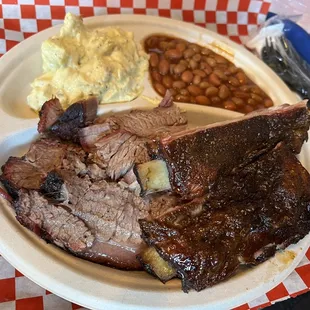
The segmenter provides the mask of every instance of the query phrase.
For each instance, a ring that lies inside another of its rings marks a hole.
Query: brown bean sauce
[[[160,35],[152,35],[145,39],[144,43],[144,47],[147,53],[150,54],[149,67],[150,77],[153,87],[159,95],[163,96],[168,88],[170,90],[175,101],[214,106],[244,113],[248,113],[254,110],[271,107],[273,103],[269,96],[250,79],[241,68],[239,68],[222,56],[205,47],[181,39]]]

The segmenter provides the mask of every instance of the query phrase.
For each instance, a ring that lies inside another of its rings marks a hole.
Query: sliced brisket
[[[142,268],[136,257],[145,247],[140,236],[141,232],[138,222],[139,219],[147,217],[151,208],[157,209],[156,214],[160,208],[165,208],[161,200],[157,198],[152,201],[146,201],[132,192],[123,188],[116,183],[110,183],[103,180],[91,182],[88,176],[81,178],[72,171],[62,169],[55,172],[50,172],[42,187],[47,188],[46,192],[59,190],[62,195],[66,196],[62,205],[54,204],[45,193],[41,195],[36,191],[22,191],[15,206],[18,220],[25,226],[46,240],[56,245],[69,250],[76,255],[91,261],[123,269],[137,270]],[[83,242],[81,235],[84,231],[84,227],[88,228],[85,231],[87,242]],[[68,226],[62,227],[65,221],[68,221]],[[74,222],[77,226],[78,232],[74,228]]]
[[[149,160],[148,152],[146,144],[152,141],[153,138],[157,138],[162,135],[169,132],[177,132],[185,129],[187,121],[185,116],[178,107],[169,104],[158,107],[152,110],[135,110],[125,114],[117,115],[97,120],[98,123],[79,130],[80,142],[84,149],[91,153],[95,163],[102,167],[106,167],[107,174],[111,179],[116,180],[123,176],[132,168],[135,163],[142,163]]]
[[[302,145],[308,136],[307,132],[309,128],[309,114],[305,102],[290,106],[286,105],[271,109],[252,113],[239,119],[209,125],[203,128],[194,129],[169,135],[159,141],[159,150],[155,152],[157,156],[165,161],[169,171],[170,183],[173,191],[185,198],[191,198],[198,197],[209,191],[220,176],[225,175],[240,166],[244,166],[254,160],[258,156],[271,150],[279,141],[284,141],[292,152],[299,153]]]
[[[47,198],[60,201],[67,196],[62,192],[58,192],[59,189],[63,190],[61,186],[61,179],[56,174],[56,170],[64,169],[72,172],[72,175],[78,175],[83,176],[87,175],[97,180],[105,178],[106,176],[105,170],[97,166],[89,160],[84,150],[79,145],[68,143],[52,138],[46,138],[44,137],[31,144],[29,151],[21,158],[11,157],[2,167],[2,171],[1,180],[4,185],[13,198],[17,198],[17,193],[20,188],[41,190]]]
[[[1,179],[7,181],[10,185],[12,191],[13,189],[17,190],[21,188],[32,189],[39,189],[46,175],[44,172],[34,165],[20,158],[14,157],[10,157],[6,163],[2,168],[2,174]]]
[[[75,254],[77,254],[92,246],[95,239],[95,237],[85,223],[76,216],[72,214],[68,208],[64,206],[50,204],[50,203],[35,191],[27,191],[21,190],[19,194],[19,199],[15,205],[16,215],[19,222],[42,238],[62,248],[66,249]]]
[[[56,139],[52,138],[42,138],[32,143],[28,151],[24,157],[24,160],[34,165],[42,171],[47,172],[61,165],[62,161],[67,153],[67,145]]]

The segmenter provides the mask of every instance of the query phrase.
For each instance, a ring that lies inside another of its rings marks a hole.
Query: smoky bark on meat
[[[78,142],[79,138],[78,133],[80,129],[92,123],[96,117],[98,105],[98,102],[96,98],[88,98],[90,99],[80,101],[73,104],[65,111],[49,129],[53,134],[65,140],[69,140],[74,142]]]
[[[156,153],[157,159],[165,160],[169,173],[169,178],[172,191],[187,199],[192,199],[206,194],[216,182],[218,177],[229,174],[234,169],[244,166],[275,147],[277,143],[283,141],[293,153],[299,153],[303,142],[308,139],[309,119],[309,113],[304,101],[293,106],[285,105],[273,109],[254,112],[236,120],[212,124],[202,128],[193,129],[168,135],[158,141]]]
[[[194,289],[199,291],[226,279],[235,273],[241,264],[258,264],[273,256],[276,250],[283,249],[289,244],[294,243],[303,238],[310,231],[310,176],[286,145],[282,144],[242,168],[235,174],[223,177],[218,183],[216,188],[208,196],[194,200],[189,203],[181,205],[158,219],[150,220],[139,220],[143,239],[149,246],[155,248],[160,256],[172,266],[182,280],[182,287],[185,292]]]

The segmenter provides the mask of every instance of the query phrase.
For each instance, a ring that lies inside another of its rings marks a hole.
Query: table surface
[[[69,11],[86,16],[103,14],[130,13],[157,15],[180,19],[206,27],[225,35],[238,42],[245,42],[250,32],[256,29],[263,20],[270,7],[271,0],[202,0],[190,1],[168,0],[76,0],[0,0],[0,56],[20,41],[37,32],[51,26],[62,22],[65,13]],[[41,310],[58,309],[62,310],[77,309],[84,309],[79,306],[66,301],[38,286],[22,275],[0,256],[0,310]],[[266,294],[255,300],[234,309],[243,310],[250,309],[254,310],[269,306],[276,302],[285,300],[299,295],[308,292],[310,287],[310,248],[299,265],[285,281]],[[293,1],[289,0],[274,0],[271,7],[273,12],[296,14],[305,13],[299,19],[300,24],[310,31],[310,16],[308,8],[309,4],[308,0]],[[291,309],[297,300],[305,300],[309,303],[309,293],[295,299],[277,304],[271,308],[272,310]]]

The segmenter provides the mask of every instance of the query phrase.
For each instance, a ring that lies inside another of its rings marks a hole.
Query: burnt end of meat
[[[59,201],[64,201],[66,198],[63,192],[62,191],[62,187],[64,183],[64,182],[60,175],[55,171],[52,171],[48,173],[46,178],[42,184],[40,188],[41,193],[43,194],[46,199],[61,202]]]
[[[241,264],[258,264],[273,256],[277,249],[282,249],[293,242],[297,242],[310,231],[310,176],[290,150],[283,145],[278,145],[275,149],[259,157],[236,174],[227,176],[226,185],[220,180],[214,194],[210,193],[206,198],[193,201],[175,208],[170,212],[161,217],[151,220],[143,219],[139,221],[142,232],[142,238],[148,245],[154,247],[160,256],[176,269],[178,275],[182,280],[182,285],[185,292],[192,288],[199,291],[226,279],[235,273]],[[251,180],[251,184],[247,184]]]
[[[54,98],[50,100],[45,102],[39,112],[39,115],[40,119],[38,125],[38,131],[39,133],[43,133],[57,121],[58,117],[64,113],[64,110],[63,110],[59,100],[56,98]]]
[[[70,140],[74,142],[79,142],[79,137],[78,133],[80,129],[92,123],[96,117],[98,105],[98,102],[96,98],[88,98],[90,99],[80,101],[73,104],[64,112],[50,128],[50,131],[55,135],[59,137],[64,140]]]
[[[303,142],[307,139],[307,132],[309,128],[309,115],[308,110],[303,102],[292,106],[288,106],[280,107],[276,109],[252,113],[245,117],[232,121],[212,124],[204,128],[191,130],[171,135],[162,139],[159,144],[159,150],[158,154],[160,158],[166,161],[168,167],[171,186],[173,191],[183,197],[190,199],[201,196],[212,188],[218,177],[229,174],[234,169],[246,165],[261,155],[271,150],[281,141],[285,142],[289,149],[295,153],[299,153]]]

